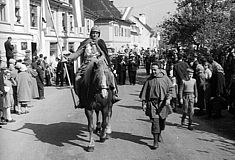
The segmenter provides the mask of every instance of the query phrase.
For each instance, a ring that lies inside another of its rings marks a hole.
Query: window
[[[37,10],[37,6],[35,5],[30,4],[30,19],[31,27],[37,27],[38,25],[37,19],[38,15]]]
[[[119,30],[118,26],[115,26],[115,36],[119,36]]]
[[[1,0],[0,3],[0,21],[6,21],[6,5],[5,0]]]
[[[83,27],[78,27],[78,31],[79,33],[83,33]]]
[[[129,29],[125,29],[125,37],[130,37],[130,30]]]
[[[66,31],[66,14],[64,13],[62,13],[62,23],[63,31]]]
[[[15,11],[16,23],[19,24],[21,23],[20,8],[20,0],[15,0]]]
[[[74,32],[74,28],[73,17],[74,16],[70,15],[70,23],[69,21],[70,25],[70,32]]]
[[[74,42],[69,42],[68,44],[68,48],[70,52],[73,51],[74,53]]]
[[[56,26],[56,11],[52,10],[51,11],[52,17],[54,22],[54,25],[53,24],[51,25],[51,29],[54,29],[54,27],[55,24]]]
[[[120,36],[123,36],[124,29],[121,27],[120,30]]]
[[[57,43],[55,43],[51,42],[50,45],[50,56],[56,56],[57,58],[57,51],[58,53],[57,47]]]
[[[89,35],[91,27],[90,25],[90,21],[91,20],[87,19],[87,25],[86,23],[87,27],[87,32]]]

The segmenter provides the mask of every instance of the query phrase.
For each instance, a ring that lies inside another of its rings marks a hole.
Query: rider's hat
[[[95,25],[95,27],[94,25],[91,29],[91,32],[96,32],[100,33],[100,28],[99,27]]]

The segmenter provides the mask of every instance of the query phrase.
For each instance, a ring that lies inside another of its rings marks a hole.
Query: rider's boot
[[[80,108],[81,109],[86,108],[78,102],[77,101],[77,106],[76,104],[75,109]]]

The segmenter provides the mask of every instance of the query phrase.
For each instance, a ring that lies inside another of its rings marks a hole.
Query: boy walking
[[[179,93],[180,99],[180,103],[183,104],[183,113],[181,123],[181,125],[184,125],[186,116],[188,115],[189,117],[188,129],[191,130],[193,130],[192,123],[192,121],[194,113],[194,103],[197,103],[197,99],[198,95],[196,81],[193,77],[192,79],[194,71],[192,69],[188,68],[187,70],[189,78],[188,80],[183,80],[181,85],[180,86]]]

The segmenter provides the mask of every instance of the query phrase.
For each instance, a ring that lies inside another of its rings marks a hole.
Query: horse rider
[[[113,97],[112,102],[114,103],[120,100],[118,97],[117,93],[118,93],[116,82],[114,75],[111,69],[111,63],[108,55],[108,51],[105,43],[104,40],[99,38],[100,36],[100,28],[97,26],[93,26],[90,33],[90,37],[86,39],[82,42],[81,43],[76,52],[68,56],[68,60],[75,60],[79,57],[81,57],[81,66],[78,70],[76,74],[75,83],[78,84],[78,86],[75,85],[75,92],[78,96],[80,98],[80,92],[78,88],[80,88],[79,85],[80,85],[84,85],[80,83],[76,83],[77,82],[81,82],[81,78],[83,77],[85,72],[86,72],[89,65],[91,63],[98,60],[103,60],[107,66],[108,70],[110,70],[111,83],[113,91]],[[74,107],[77,108],[83,108],[85,107],[80,104]]]

